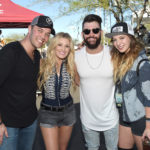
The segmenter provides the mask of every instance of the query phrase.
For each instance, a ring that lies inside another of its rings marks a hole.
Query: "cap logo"
[[[119,27],[114,27],[112,30],[112,32],[123,32],[123,27],[121,26],[117,26]]]
[[[46,18],[46,22],[50,25],[52,24],[52,22],[50,18]]]

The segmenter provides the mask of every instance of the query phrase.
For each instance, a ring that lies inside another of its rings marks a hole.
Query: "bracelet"
[[[148,117],[144,118],[147,119],[145,120],[150,122],[150,118],[146,118]]]

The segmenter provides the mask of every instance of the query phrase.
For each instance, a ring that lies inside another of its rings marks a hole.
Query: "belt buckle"
[[[59,112],[65,109],[63,108],[65,107],[63,107],[55,106],[57,107],[53,107],[53,111]]]
[[[54,111],[58,112],[58,107],[52,107],[52,111]]]
[[[65,106],[61,106],[59,109],[59,111],[63,111],[66,107]]]

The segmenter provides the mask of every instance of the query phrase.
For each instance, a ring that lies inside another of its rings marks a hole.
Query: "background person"
[[[39,68],[40,54],[36,49],[42,47],[48,40],[51,33],[56,34],[53,28],[53,24],[51,20],[48,16],[37,16],[28,27],[28,34],[23,40],[10,43],[3,47],[0,53],[0,69],[1,67],[0,76],[0,145],[0,150],[32,150],[32,146],[36,129],[37,122],[36,121],[37,116],[36,99],[36,91],[37,87],[36,85]]]
[[[38,81],[39,88],[42,88],[42,100],[40,109],[39,114],[39,121],[46,148],[46,150],[66,150],[71,134],[73,125],[76,121],[75,109],[73,104],[73,100],[70,94],[70,87],[72,83],[75,87],[74,78],[74,47],[73,42],[71,36],[67,33],[60,32],[51,41],[47,51],[47,57],[42,61],[40,69],[40,73]]]
[[[100,131],[104,131],[105,142],[107,150],[117,150],[118,138],[118,114],[114,98],[114,92],[115,88],[113,80],[113,70],[111,61],[110,50],[108,46],[103,46],[101,43],[102,32],[101,25],[102,20],[98,15],[90,14],[84,18],[82,25],[82,38],[83,36],[85,46],[80,50],[76,51],[75,56],[75,60],[77,71],[78,76],[76,77],[76,81],[79,85],[80,91],[80,98],[81,118],[82,128],[88,150],[98,150],[100,145]],[[80,84],[79,80],[80,78]]]
[[[135,142],[138,150],[143,150],[142,144],[142,140],[147,136],[150,140],[150,91],[149,93],[150,85],[150,63],[146,55],[145,51],[139,42],[135,39],[133,30],[131,26],[124,22],[120,23],[116,23],[111,29],[111,33],[106,34],[106,37],[112,38],[113,47],[111,52],[114,69],[114,81],[116,84],[116,90],[115,94],[117,106],[119,107],[120,113],[120,117],[119,140],[119,150],[131,150]],[[144,59],[147,59],[141,62],[140,65],[139,62]],[[139,72],[137,68],[139,63],[139,70]]]

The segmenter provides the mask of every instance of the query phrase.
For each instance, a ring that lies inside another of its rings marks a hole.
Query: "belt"
[[[45,110],[53,111],[57,112],[61,112],[68,108],[69,107],[74,103],[72,101],[67,104],[62,106],[47,106],[41,103],[41,108]]]

